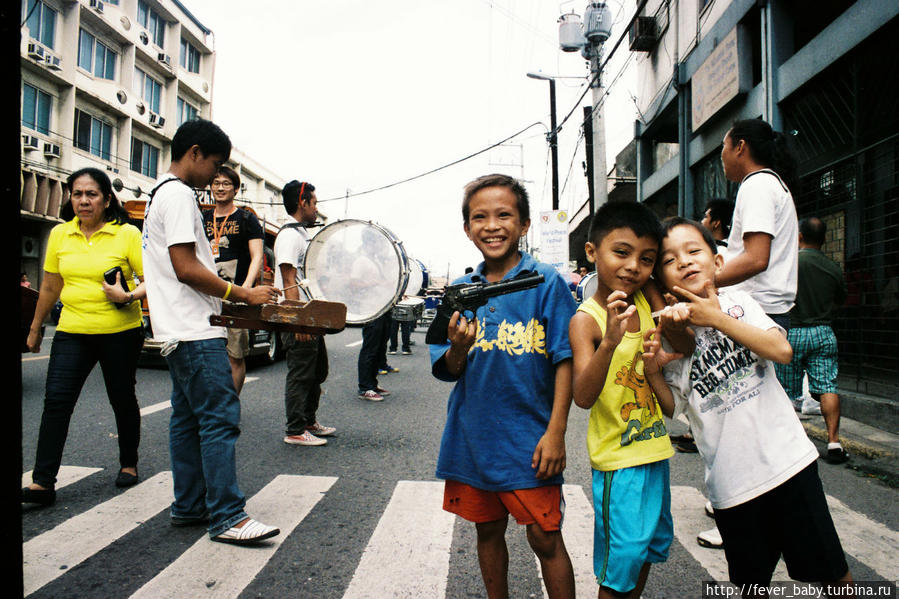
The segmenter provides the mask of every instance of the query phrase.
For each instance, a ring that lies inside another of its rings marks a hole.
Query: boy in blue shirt
[[[446,480],[444,509],[476,524],[478,556],[488,598],[508,597],[508,553],[504,536],[509,514],[526,527],[528,541],[539,559],[549,598],[574,597],[574,573],[561,535],[563,470],[565,466],[565,435],[571,398],[571,353],[566,326],[576,307],[566,283],[555,270],[517,249],[530,224],[527,192],[517,180],[504,175],[486,175],[466,185],[462,209],[465,232],[485,258],[476,270],[453,283],[506,281],[527,270],[543,274],[546,281],[535,288],[492,298],[470,320],[456,312],[449,323],[447,343],[431,345],[432,373],[441,380],[457,381],[450,397],[436,475]]]

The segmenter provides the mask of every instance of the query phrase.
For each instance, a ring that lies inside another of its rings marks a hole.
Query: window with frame
[[[177,101],[177,122],[179,126],[187,121],[195,120],[199,115],[199,109],[182,98],[180,96]]]
[[[22,105],[22,125],[43,134],[49,134],[52,105],[52,96],[42,90],[27,84],[23,84]]]
[[[25,21],[30,33],[30,36],[49,48],[53,50],[55,41],[55,32],[57,16],[57,11],[51,8],[46,4],[40,0],[26,0],[23,5]]]
[[[182,38],[181,42],[180,57],[180,66],[192,73],[199,73],[200,67],[200,54],[199,50],[187,41]]]
[[[133,92],[143,99],[151,111],[159,113],[160,111],[162,84],[137,67],[135,67],[135,75],[133,83]]]
[[[98,77],[110,80],[115,80],[115,67],[117,54],[111,49],[100,41],[92,34],[81,28],[79,35],[78,66]]]
[[[139,0],[138,4],[137,15],[138,23],[142,26],[149,32],[151,41],[160,48],[164,47],[165,30],[166,22],[159,13],[150,8],[146,2]]]
[[[159,149],[149,143],[133,137],[131,147],[131,169],[153,179],[157,178],[157,168],[159,156]]]
[[[74,140],[75,147],[86,151],[105,160],[111,160],[112,126],[86,112],[76,109],[75,113]]]

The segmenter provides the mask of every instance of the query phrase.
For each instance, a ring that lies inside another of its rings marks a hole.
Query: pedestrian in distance
[[[464,231],[483,256],[483,263],[453,284],[508,280],[528,270],[545,275],[545,282],[533,288],[489,299],[470,319],[456,312],[451,316],[446,342],[430,346],[432,373],[440,380],[456,382],[449,399],[446,425],[442,437],[436,475],[446,481],[443,508],[475,524],[479,563],[488,598],[508,597],[508,551],[505,540],[509,513],[526,528],[527,541],[539,560],[549,598],[574,598],[574,572],[560,532],[562,513],[562,472],[566,466],[565,435],[570,404],[571,352],[565,327],[576,306],[564,280],[553,268],[518,250],[519,239],[526,234],[530,224],[527,192],[517,180],[504,175],[489,175],[473,180],[465,188],[462,209]]]
[[[120,469],[114,483],[119,487],[127,487],[138,483],[137,463],[140,434],[140,411],[135,392],[137,362],[143,343],[141,300],[145,295],[139,230],[128,222],[128,215],[114,194],[110,180],[104,172],[94,168],[83,168],[72,173],[67,179],[72,219],[53,228],[48,241],[39,295],[26,344],[32,352],[40,352],[43,324],[58,299],[65,303],[52,343],[46,381],[44,405],[31,484],[22,489],[22,502],[47,506],[56,502],[55,486],[72,413],[86,379],[98,361],[102,370],[108,398],[115,415],[118,437]],[[106,279],[115,267],[111,282]],[[135,286],[135,277],[142,281]]]
[[[799,221],[798,288],[794,307],[790,311],[791,328],[786,336],[793,350],[793,360],[787,365],[774,365],[778,378],[797,411],[801,411],[802,383],[804,376],[808,376],[810,395],[818,402],[827,428],[828,444],[824,458],[828,463],[839,464],[848,461],[849,455],[839,442],[840,399],[837,391],[838,357],[837,339],[831,327],[834,314],[847,298],[847,287],[841,268],[821,251],[826,239],[826,224],[816,216]]]
[[[662,284],[683,302],[668,310],[695,329],[696,349],[685,357],[662,346],[659,334],[665,323],[645,334],[644,373],[667,417],[685,412],[694,426],[698,449],[705,463],[705,483],[723,541],[730,581],[742,589],[743,597],[764,597],[778,560],[783,557],[791,578],[804,582],[821,582],[830,585],[851,583],[852,578],[827,505],[817,469],[817,450],[808,438],[773,371],[771,362],[788,364],[794,354],[783,330],[747,292],[728,288],[719,293],[713,283],[724,262],[712,237],[699,223],[676,216],[665,220],[657,274]]]
[[[286,429],[284,442],[291,445],[318,446],[328,443],[324,437],[334,435],[337,428],[321,425],[316,418],[322,392],[321,385],[327,378],[329,365],[324,336],[305,333],[285,333],[281,335],[286,349],[287,374],[285,384]],[[306,254],[311,238],[306,228],[315,222],[317,214],[317,198],[314,184],[292,180],[282,188],[282,198],[285,209],[295,222],[284,225],[279,232],[274,245],[276,270],[275,287],[286,289],[283,296],[288,300],[309,301],[299,284],[305,277],[303,269]]]
[[[735,205],[733,201],[725,198],[713,198],[707,203],[701,223],[712,235],[715,240],[719,253],[722,253],[728,246],[727,240],[731,232],[733,215]]]
[[[254,287],[261,270],[263,261],[263,243],[264,233],[257,217],[250,211],[236,205],[234,201],[240,186],[240,178],[237,172],[230,167],[222,166],[216,174],[210,186],[215,207],[203,212],[206,235],[210,242],[218,274],[224,280],[246,288]],[[246,358],[249,353],[249,330],[244,328],[227,328],[227,350],[236,392],[240,395],[246,374]]]
[[[235,444],[240,433],[240,404],[227,355],[225,329],[210,325],[210,316],[220,314],[222,299],[257,305],[276,301],[281,291],[269,286],[245,288],[219,278],[194,189],[206,188],[231,153],[231,141],[216,124],[199,118],[180,125],[172,140],[170,169],[155,183],[145,208],[143,235],[143,254],[147,283],[147,295],[155,337],[164,342],[162,353],[168,364],[173,388],[171,397],[170,444],[174,492],[171,514],[172,526],[207,525],[211,540],[242,545],[253,544],[279,534],[280,530],[252,519],[244,512],[246,500],[237,483]]]
[[[662,415],[643,374],[643,333],[653,328],[652,310],[645,294],[656,261],[660,237],[658,217],[644,204],[626,202],[610,202],[602,206],[593,216],[585,248],[589,261],[596,264],[597,290],[581,304],[570,322],[569,335],[574,358],[573,371],[574,403],[590,411],[587,442],[592,470],[595,522],[593,562],[601,599],[626,596],[638,599],[642,592],[652,564],[666,561],[673,536],[668,460],[674,453]]]

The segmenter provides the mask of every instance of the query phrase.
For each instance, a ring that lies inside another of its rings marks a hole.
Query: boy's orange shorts
[[[496,492],[482,490],[457,481],[446,480],[445,485],[443,509],[474,523],[483,523],[504,519],[510,514],[522,525],[536,524],[544,531],[556,531],[560,530],[564,508],[564,502],[561,491],[561,485],[552,485],[526,489]]]

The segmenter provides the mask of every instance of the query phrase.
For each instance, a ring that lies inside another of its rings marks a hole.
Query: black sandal
[[[115,486],[120,488],[129,487],[134,485],[138,483],[139,479],[137,475],[128,473],[123,470],[120,470],[115,480]]]
[[[21,503],[36,504],[43,506],[49,506],[55,504],[56,494],[54,489],[33,489],[29,487],[23,487],[21,495]]]

